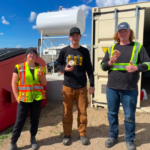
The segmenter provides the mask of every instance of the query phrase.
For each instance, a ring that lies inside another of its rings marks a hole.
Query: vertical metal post
[[[51,38],[51,42],[52,54],[52,60],[53,70],[53,74],[54,72],[54,67],[53,54],[53,45],[52,36]]]
[[[42,44],[43,40],[42,39],[42,35],[43,31],[41,31],[41,45],[40,52],[40,56],[41,58],[42,48]]]
[[[135,34],[135,43],[137,41],[138,29],[138,24],[139,12],[138,6],[136,6],[135,17],[136,15],[136,21]]]
[[[117,17],[118,19],[117,9],[115,9],[114,17],[115,21],[114,28],[114,33],[115,33],[117,29],[116,30],[117,26]],[[115,39],[114,42],[115,44]]]

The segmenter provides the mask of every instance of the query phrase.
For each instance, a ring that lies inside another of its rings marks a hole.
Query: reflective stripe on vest
[[[134,45],[132,52],[131,59],[130,60],[134,66],[137,66],[138,55],[142,46],[140,43],[135,42]],[[126,67],[130,65],[130,63],[114,63],[112,67],[111,66],[110,70],[126,70]],[[115,43],[113,46],[109,48],[109,57],[110,59],[113,55],[113,51],[115,46]]]
[[[20,99],[18,100],[22,101],[25,101],[26,99],[26,92],[22,92],[21,95]]]
[[[148,70],[150,70],[150,62],[144,62],[141,64],[146,64],[148,66]]]
[[[27,69],[25,68],[25,63],[21,63],[21,64],[19,64],[19,77],[20,77],[20,85],[26,85],[26,78],[25,78],[25,75],[26,73],[25,73],[25,69]],[[21,92],[21,96],[20,96],[20,99],[18,100],[26,102],[27,99],[26,99],[26,91],[23,92]],[[19,91],[21,91],[18,89]],[[18,87],[19,88],[19,87]]]
[[[103,67],[104,63],[101,64],[101,68],[104,72]]]
[[[25,82],[24,77],[25,79],[25,67],[24,63],[20,63],[22,64],[19,64],[19,70],[20,80],[20,84],[22,85],[26,84],[23,82]]]
[[[38,87],[38,85],[34,86],[34,85],[29,87],[25,86],[24,87],[22,86],[18,86],[18,90],[21,91],[28,91],[39,90],[43,90],[43,86],[39,85]]]

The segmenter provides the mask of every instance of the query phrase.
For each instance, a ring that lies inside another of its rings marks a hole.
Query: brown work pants
[[[78,131],[80,136],[85,136],[87,124],[87,108],[88,104],[87,95],[87,87],[85,87],[78,89],[73,89],[69,87],[67,87],[63,85],[63,91],[62,89],[63,95],[63,105],[64,109],[63,116],[63,124],[64,134],[67,135],[71,135],[72,131],[73,115],[73,109],[74,101],[75,99],[78,111],[78,119],[77,117],[78,124]]]

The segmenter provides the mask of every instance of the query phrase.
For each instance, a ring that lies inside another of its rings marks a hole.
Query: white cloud
[[[36,19],[37,15],[35,12],[31,12],[30,15],[29,21],[32,22]]]
[[[88,0],[87,4],[92,2],[94,0]]]
[[[8,25],[10,25],[8,24],[10,23],[5,20],[3,20],[2,23]]]
[[[37,29],[37,27],[38,26],[34,25],[33,24],[32,29]]]
[[[9,22],[5,20],[5,18],[6,17],[2,16],[2,23],[8,25],[9,25]]]
[[[1,19],[4,20],[5,18],[3,15]]]
[[[87,34],[83,34],[84,38],[85,37],[89,36]]]
[[[0,33],[0,35],[4,35],[4,33]]]
[[[91,7],[88,6],[83,4],[83,5],[78,6],[74,6],[70,8],[64,8],[61,10],[66,10],[75,9],[79,9],[79,8],[83,10],[85,14],[86,19],[88,15],[90,10],[91,10]]]
[[[21,45],[17,45],[16,48],[21,48]]]
[[[128,4],[130,0],[96,0],[96,3],[98,7],[106,7],[118,5]]]
[[[14,15],[10,15],[10,17],[13,17],[17,14],[12,14]]]

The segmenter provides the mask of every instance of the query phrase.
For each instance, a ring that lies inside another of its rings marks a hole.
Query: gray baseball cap
[[[123,22],[119,24],[117,30],[118,31],[123,30],[124,29],[129,30],[130,28],[129,24],[127,22]]]

